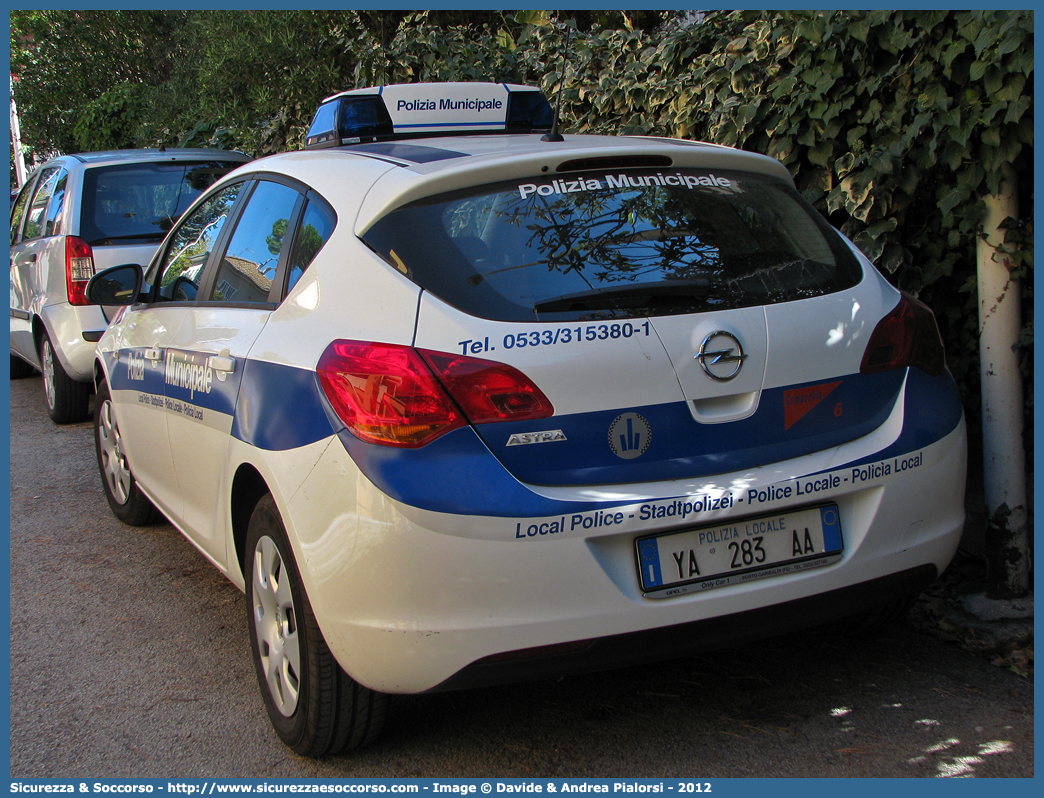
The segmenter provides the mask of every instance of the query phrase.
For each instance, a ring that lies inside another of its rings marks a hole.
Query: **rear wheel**
[[[278,511],[270,494],[261,498],[250,519],[247,536],[246,606],[252,653],[259,685],[270,720],[281,740],[298,754],[312,757],[333,754],[369,743],[379,735],[386,717],[388,697],[359,685],[341,669],[329,651],[310,606]]]
[[[90,388],[88,384],[75,381],[66,372],[56,354],[47,333],[44,333],[40,345],[40,358],[46,402],[49,415],[55,423],[64,424],[79,422],[87,420],[89,413]]]
[[[98,389],[98,407],[94,423],[96,456],[100,474],[111,511],[118,519],[131,526],[142,526],[156,520],[157,512],[149,500],[140,490],[127,462],[108,386],[103,382]]]
[[[12,354],[10,357],[10,379],[21,379],[32,375],[35,370],[30,364],[18,357]]]

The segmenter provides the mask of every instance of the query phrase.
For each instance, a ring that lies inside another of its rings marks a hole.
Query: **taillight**
[[[872,374],[905,367],[917,367],[934,376],[942,372],[945,366],[944,350],[934,315],[928,307],[910,296],[903,294],[897,306],[878,323],[865,350],[860,369],[862,374]]]
[[[541,390],[520,371],[503,363],[427,350],[418,350],[471,422],[475,424],[509,421],[519,421],[550,417],[555,409]]]
[[[414,349],[400,345],[335,340],[326,350],[316,366],[320,383],[335,412],[353,434],[365,441],[394,446],[414,448],[421,446],[452,430],[465,425],[465,419]]]
[[[85,293],[86,286],[95,272],[92,249],[88,243],[77,236],[67,236],[65,240],[66,248],[66,268],[68,301],[73,305],[89,305]]]
[[[418,448],[453,430],[468,424],[538,418],[553,415],[553,408],[541,391],[516,369],[499,363],[426,350],[421,351],[402,345],[339,340],[330,344],[319,360],[317,372],[322,387],[335,412],[353,434],[365,441],[399,447]]]

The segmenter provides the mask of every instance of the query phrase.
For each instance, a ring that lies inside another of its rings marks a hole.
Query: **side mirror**
[[[198,292],[198,285],[189,277],[183,274],[176,278],[171,289],[171,297],[173,301],[180,302],[190,302],[195,300]]]
[[[94,275],[88,283],[85,292],[88,302],[95,305],[118,306],[128,306],[138,301],[143,284],[143,268],[137,264],[127,264],[108,268]]]

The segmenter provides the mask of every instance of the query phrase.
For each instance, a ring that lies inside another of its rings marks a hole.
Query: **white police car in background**
[[[10,230],[10,366],[12,378],[28,377],[36,367],[42,372],[45,399],[51,419],[58,423],[81,421],[88,417],[95,347],[107,323],[101,308],[88,305],[83,291],[94,272],[119,264],[147,261],[180,214],[213,182],[250,158],[242,153],[210,149],[147,149],[98,152],[61,156],[45,163],[26,181],[12,207]]]
[[[383,725],[386,694],[442,690],[636,663],[900,604],[946,567],[962,533],[966,442],[962,409],[930,310],[900,293],[798,196],[785,168],[771,158],[677,139],[539,135],[551,123],[551,108],[535,89],[491,84],[388,86],[339,94],[319,108],[305,151],[261,159],[219,182],[176,225],[148,269],[118,268],[96,276],[87,292],[94,302],[125,305],[98,345],[97,457],[112,509],[124,521],[142,524],[156,506],[245,593],[252,649],[267,710],[282,739],[297,752],[319,755],[368,742]]]

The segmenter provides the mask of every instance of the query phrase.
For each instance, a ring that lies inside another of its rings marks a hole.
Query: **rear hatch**
[[[543,418],[474,425],[489,449],[518,480],[552,486],[602,485],[700,477],[735,471],[832,447],[870,432],[888,416],[903,381],[902,369],[869,376],[858,373],[866,343],[877,322],[896,301],[877,278],[867,279],[857,257],[785,180],[762,174],[655,164],[625,162],[462,189],[409,203],[378,220],[362,237],[372,249],[423,288],[415,344],[420,349],[509,364],[524,374],[550,401],[555,413]]]
[[[178,218],[198,196],[218,179],[245,162],[241,155],[237,160],[159,160],[134,163],[118,163],[84,169],[77,233],[92,248],[95,271],[117,265],[136,263],[146,266],[160,243]]]

